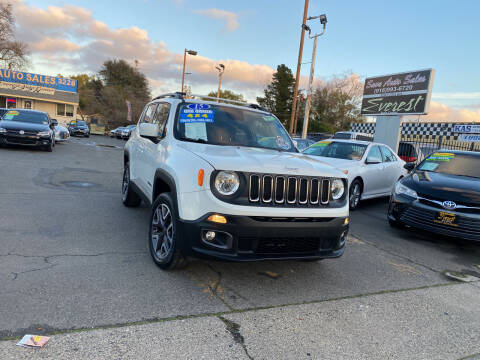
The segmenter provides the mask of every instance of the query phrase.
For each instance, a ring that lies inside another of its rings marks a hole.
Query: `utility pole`
[[[297,104],[298,88],[299,87],[300,75],[302,59],[304,40],[305,32],[305,28],[307,17],[308,12],[309,0],[305,0],[304,11],[302,26],[300,43],[298,61],[297,66],[297,70],[295,80],[295,84],[292,108],[290,126],[289,131],[293,135],[296,131],[296,127],[297,125],[295,120],[295,116]]]
[[[185,71],[186,67],[186,57],[187,53],[190,55],[195,56],[197,55],[197,51],[191,50],[187,50],[185,47],[184,54],[183,66],[182,77],[181,92],[184,92]]]
[[[221,83],[223,74],[225,70],[225,65],[223,64],[219,64],[216,68],[219,72],[219,81],[217,95],[217,102],[221,101],[219,100],[221,93]]]
[[[305,108],[304,122],[303,125],[302,138],[306,138],[308,130],[309,115],[310,111],[311,103],[311,97],[312,93],[315,64],[316,55],[317,41],[318,37],[319,37],[325,33],[325,31],[327,20],[326,16],[327,15],[323,14],[318,16],[310,17],[306,20],[312,20],[318,18],[320,19],[320,23],[324,26],[322,32],[313,36],[310,36],[310,28],[307,27],[309,34],[309,38],[313,38],[314,42],[312,54],[312,58],[309,82],[307,90],[307,96]]]

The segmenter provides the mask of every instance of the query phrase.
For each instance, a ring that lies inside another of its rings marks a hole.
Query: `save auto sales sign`
[[[427,70],[414,71],[371,78],[367,78],[365,81],[361,112],[362,115],[372,116],[385,115],[422,115],[427,113],[433,84],[434,74],[434,69],[425,69]]]

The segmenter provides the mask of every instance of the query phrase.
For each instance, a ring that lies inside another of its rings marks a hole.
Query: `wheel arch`
[[[152,196],[152,204],[158,196],[162,193],[166,192],[170,192],[172,198],[175,203],[177,211],[178,211],[177,188],[174,179],[169,173],[162,169],[157,169],[155,173]]]
[[[359,175],[357,176],[351,181],[350,186],[351,188],[351,184],[352,184],[356,181],[358,180],[359,181],[362,188],[362,193],[364,189],[364,182],[363,178]]]

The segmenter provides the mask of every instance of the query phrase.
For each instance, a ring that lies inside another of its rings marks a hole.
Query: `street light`
[[[326,28],[327,18],[325,14],[322,15],[310,17],[306,20],[311,20],[319,18],[321,25],[323,25],[323,29],[321,33],[311,36],[311,29],[305,24],[305,28],[309,33],[309,38],[314,39],[314,42],[312,54],[311,68],[308,86],[307,91],[307,96],[305,108],[304,122],[303,125],[302,138],[306,138],[308,129],[309,115],[310,111],[312,90],[315,65],[316,50],[317,46],[317,41],[318,37],[324,34]]]
[[[186,61],[186,57],[187,53],[190,55],[195,56],[197,55],[197,51],[191,50],[189,50],[185,48],[184,53],[183,69],[182,74],[182,81],[181,92],[184,92],[184,85],[185,75]]]
[[[225,70],[225,65],[223,64],[219,64],[216,68],[219,72],[219,82],[217,94],[217,102],[219,102],[219,100],[221,92],[221,83],[223,74]]]

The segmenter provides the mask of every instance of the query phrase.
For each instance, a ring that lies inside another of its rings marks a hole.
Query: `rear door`
[[[383,158],[384,164],[384,175],[386,179],[386,187],[385,192],[390,192],[394,185],[401,175],[403,166],[402,167],[402,162],[398,161],[398,159],[395,155],[388,147],[384,146],[380,146]]]

